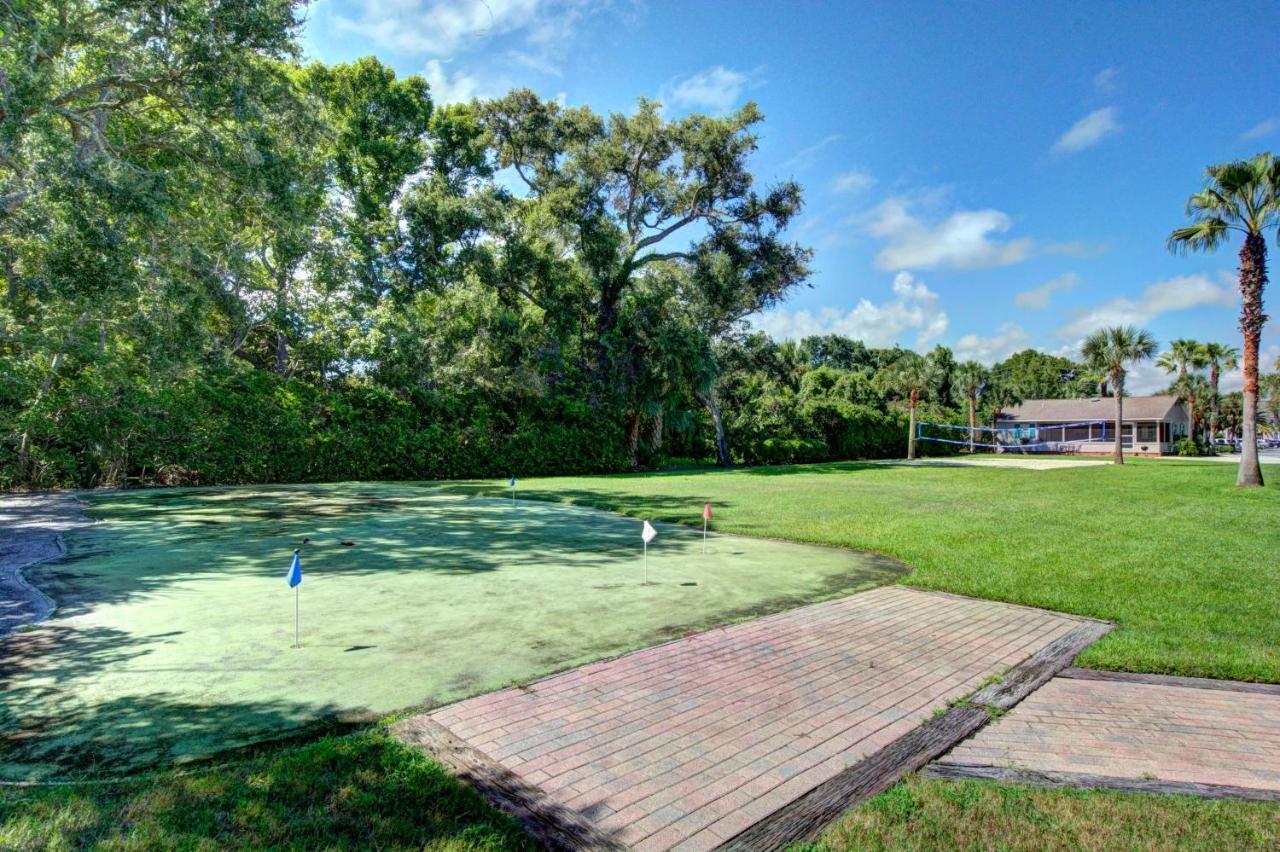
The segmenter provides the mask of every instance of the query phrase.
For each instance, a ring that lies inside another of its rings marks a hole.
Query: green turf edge
[[[1050,789],[990,781],[943,781],[914,775],[849,812],[822,833],[817,843],[793,846],[793,852],[825,850],[1077,850],[1189,849],[1273,850],[1280,847],[1280,804],[1219,800],[1094,790]]]
[[[82,849],[231,848],[312,849],[365,848],[451,850],[522,850],[536,848],[517,823],[490,807],[481,797],[429,758],[376,729],[344,737],[326,737],[304,746],[272,750],[245,760],[194,771],[168,770],[133,781],[60,786],[0,787],[0,849]]]

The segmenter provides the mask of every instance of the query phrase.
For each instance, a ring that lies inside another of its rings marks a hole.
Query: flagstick
[[[649,585],[648,574],[647,545],[647,540],[644,544],[644,585]]]
[[[295,587],[295,639],[294,648],[300,648],[299,635],[299,608],[300,584]]]
[[[704,512],[703,521],[704,519],[703,544],[702,551],[705,555],[706,551],[706,544],[707,532],[708,520]]]

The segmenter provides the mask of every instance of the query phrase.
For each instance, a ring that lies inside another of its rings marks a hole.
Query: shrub
[[[1205,455],[1205,447],[1199,438],[1183,437],[1174,443],[1173,448],[1176,455],[1187,457],[1200,456]]]

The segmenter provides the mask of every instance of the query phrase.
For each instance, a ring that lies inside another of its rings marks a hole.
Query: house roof
[[[1115,400],[1111,397],[1086,399],[1057,399],[1027,400],[1017,406],[1012,406],[1004,409],[1000,419],[1017,422],[1077,422],[1115,419]],[[1122,412],[1125,420],[1164,420],[1180,404],[1177,396],[1171,395],[1125,397]]]

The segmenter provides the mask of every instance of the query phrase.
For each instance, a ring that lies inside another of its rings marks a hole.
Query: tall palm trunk
[[[1115,390],[1116,410],[1114,448],[1114,463],[1122,465],[1124,461],[1122,438],[1123,426],[1123,377],[1115,376],[1111,382]]]
[[[1263,312],[1262,296],[1267,281],[1265,240],[1260,234],[1252,233],[1246,235],[1240,254],[1239,284],[1242,298],[1240,325],[1243,336],[1242,364],[1244,377],[1241,458],[1236,487],[1261,487],[1264,483],[1257,452],[1257,420],[1259,383],[1258,372],[1258,359],[1262,328],[1267,318]]]
[[[1216,363],[1210,365],[1210,383],[1211,391],[1209,425],[1208,455],[1217,455],[1215,443],[1217,439],[1219,410],[1219,390],[1220,374],[1218,366]]]
[[[919,399],[919,389],[912,389],[910,393],[909,408],[908,460],[914,460],[916,457],[916,410]]]
[[[976,394],[971,388],[968,393],[968,403],[969,425],[970,429],[969,434],[969,453],[973,454],[975,450],[976,412]]]

